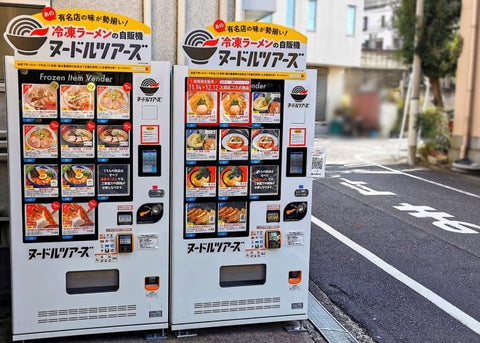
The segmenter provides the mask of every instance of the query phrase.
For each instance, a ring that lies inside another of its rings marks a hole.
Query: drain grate
[[[356,343],[357,341],[327,310],[323,307],[313,295],[309,291],[308,306],[308,316],[311,323],[315,326],[328,342],[335,343]]]

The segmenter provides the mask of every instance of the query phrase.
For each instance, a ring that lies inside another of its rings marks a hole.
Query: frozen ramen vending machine
[[[308,177],[314,134],[316,72],[312,70],[289,70],[289,66],[300,69],[304,36],[275,25],[245,22],[221,23],[203,30],[192,31],[185,40],[184,50],[190,59],[189,66],[175,66],[173,72],[173,132],[175,143],[172,148],[174,173],[172,179],[172,245],[170,321],[173,331],[208,327],[306,319],[307,313],[311,200],[312,179]],[[208,43],[194,47],[188,45],[202,39]],[[214,55],[206,62],[207,51]]]
[[[102,65],[112,52],[105,50],[98,70],[95,63],[84,64],[86,58],[102,53],[96,49],[108,46],[130,46],[126,38],[118,43],[100,42],[90,45],[84,59],[77,56],[76,61],[55,63],[43,68],[27,55],[6,58],[6,69],[10,195],[12,286],[12,324],[14,340],[122,331],[162,329],[168,327],[169,239],[169,215],[170,65],[166,62],[148,62],[148,67],[138,66],[139,72],[118,70],[124,56],[117,47],[116,68]],[[68,52],[68,56],[78,53],[83,56],[87,43],[80,40],[63,45],[65,49],[77,49]],[[124,18],[102,12],[84,18]],[[107,26],[100,34],[113,36],[116,28]],[[54,26],[61,30],[62,22]],[[34,18],[38,26],[43,22]]]

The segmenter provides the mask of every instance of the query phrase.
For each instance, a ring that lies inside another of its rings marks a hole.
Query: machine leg
[[[152,332],[148,333],[145,334],[145,340],[149,340],[150,341],[154,340],[167,339],[167,335],[166,334],[165,329],[161,329],[161,331]]]
[[[307,330],[305,326],[305,321],[303,320],[299,320],[298,323],[298,325],[288,325],[284,327],[285,330],[290,333],[299,332],[306,332]]]
[[[197,335],[197,333],[186,330],[178,330],[175,335],[176,335],[177,338],[196,337]]]

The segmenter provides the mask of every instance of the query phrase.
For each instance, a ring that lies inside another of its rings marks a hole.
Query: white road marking
[[[480,199],[480,195],[465,191],[446,185],[433,181],[417,176],[413,175],[400,171],[394,169],[389,167],[384,166],[374,162],[371,162],[361,157],[359,156],[361,155],[356,155],[355,158],[379,167],[393,172],[422,181],[441,187],[469,196],[473,197],[478,198]]]
[[[375,196],[384,195],[396,195],[395,193],[387,191],[377,191],[370,188],[366,186],[367,184],[366,182],[360,181],[353,181],[343,178],[339,178],[345,182],[340,182],[340,184],[355,190],[359,192],[360,194],[369,196],[371,195]]]
[[[480,322],[464,312],[432,291],[403,273],[374,254],[353,241],[327,224],[312,215],[312,223],[331,235],[361,255],[381,269],[419,294],[428,300],[433,304],[463,324],[476,333],[480,335]]]

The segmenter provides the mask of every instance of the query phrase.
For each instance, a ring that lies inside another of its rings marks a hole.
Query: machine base
[[[185,323],[179,324],[171,323],[170,327],[172,331],[179,331],[184,330],[206,328],[226,326],[253,324],[268,323],[273,322],[302,321],[308,319],[308,315],[306,314],[294,315],[290,315],[270,317],[262,317],[230,320],[218,321],[197,322],[191,323]]]
[[[119,326],[95,328],[85,328],[73,330],[65,330],[59,331],[43,332],[23,334],[15,334],[11,337],[13,341],[21,341],[25,340],[38,339],[58,337],[75,336],[97,334],[120,332],[127,332],[136,331],[151,330],[168,329],[168,323],[160,323],[158,324],[151,324],[135,325]]]

